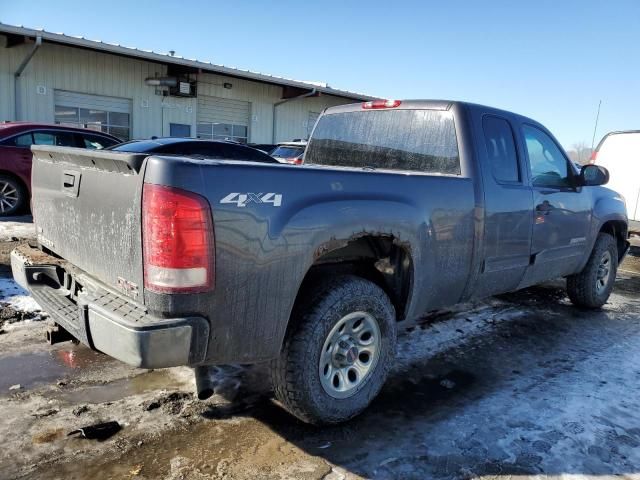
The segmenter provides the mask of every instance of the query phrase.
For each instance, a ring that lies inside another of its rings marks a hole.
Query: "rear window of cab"
[[[461,171],[455,128],[452,113],[448,111],[430,110],[391,110],[357,111],[322,115],[316,126],[306,152],[305,163],[310,164],[344,167],[384,169],[455,175],[459,175]]]

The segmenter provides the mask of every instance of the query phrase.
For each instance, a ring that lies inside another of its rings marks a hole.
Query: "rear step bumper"
[[[84,344],[133,366],[144,368],[160,368],[185,365],[195,366],[205,359],[207,341],[209,337],[209,324],[204,317],[161,318],[151,315],[145,307],[112,290],[66,262],[29,245],[22,245],[14,250],[11,255],[12,270],[15,281],[29,291],[44,310],[58,323]]]

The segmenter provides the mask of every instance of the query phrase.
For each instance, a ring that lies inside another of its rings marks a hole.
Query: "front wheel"
[[[362,412],[379,392],[385,381],[395,355],[396,327],[394,308],[385,292],[373,282],[351,275],[345,275],[318,284],[308,292],[308,298],[297,304],[280,356],[271,363],[271,373],[275,396],[290,413],[305,422],[315,424],[326,424],[343,422]]]
[[[618,253],[616,240],[612,235],[605,233],[599,233],[590,257],[584,268],[580,273],[567,277],[567,292],[572,303],[580,307],[594,309],[599,308],[605,304],[609,297],[613,288],[617,272],[618,260]]]

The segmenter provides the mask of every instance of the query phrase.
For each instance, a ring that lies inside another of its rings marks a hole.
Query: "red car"
[[[32,155],[30,149],[31,145],[53,145],[75,147],[91,149],[102,149],[122,142],[116,137],[93,130],[55,125],[24,122],[6,122],[0,124],[0,216],[7,216],[16,214],[24,210],[29,201],[31,188],[31,177]]]

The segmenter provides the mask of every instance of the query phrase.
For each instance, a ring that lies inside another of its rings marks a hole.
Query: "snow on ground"
[[[35,231],[35,227],[30,216],[26,216],[22,217],[8,217],[12,220],[6,220],[0,221],[0,241],[7,241],[16,238],[24,239],[35,238],[36,234]]]
[[[36,301],[21,287],[11,278],[4,278],[0,277],[0,308],[1,312],[0,325],[6,320],[12,324],[23,321],[41,320],[47,317],[46,313],[42,312],[40,307]]]

